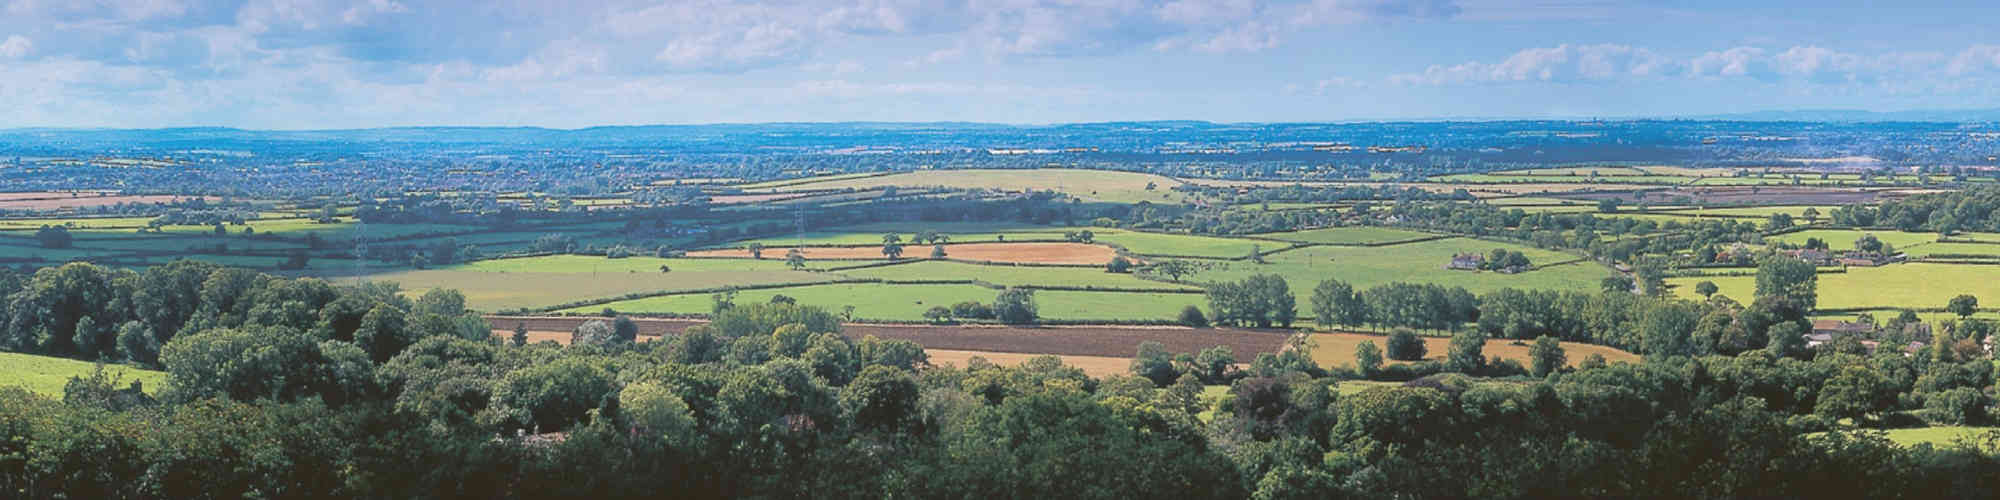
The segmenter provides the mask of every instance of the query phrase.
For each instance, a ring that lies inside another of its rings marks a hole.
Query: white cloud
[[[1392,77],[1392,81],[1405,84],[1442,85],[1481,83],[1602,81],[1624,78],[1658,76],[1675,70],[1668,60],[1646,49],[1614,44],[1586,45],[1564,45],[1555,47],[1524,49],[1497,63],[1468,62],[1450,66],[1435,65],[1418,74],[1405,74]]]
[[[33,42],[29,39],[20,35],[10,35],[4,41],[0,41],[0,58],[15,59],[19,59],[24,58],[31,54],[34,48]]]

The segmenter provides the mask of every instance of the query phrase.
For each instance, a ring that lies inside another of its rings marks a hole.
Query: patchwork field
[[[1379,349],[1385,346],[1386,336],[1350,333],[1321,333],[1310,336],[1315,345],[1310,355],[1319,365],[1329,368],[1354,365],[1356,348],[1364,341],[1373,341]],[[1567,366],[1574,366],[1593,354],[1603,355],[1608,362],[1621,362],[1638,363],[1642,359],[1638,355],[1613,348],[1598,345],[1564,342],[1560,344],[1565,351]],[[1493,339],[1486,342],[1482,353],[1490,359],[1511,359],[1522,363],[1524,367],[1530,365],[1529,350],[1532,341],[1521,341],[1510,339]],[[1427,354],[1426,360],[1442,362],[1446,359],[1450,344],[1450,337],[1423,337]],[[1405,361],[1384,360],[1389,364],[1409,363]]]
[[[1025,243],[953,243],[943,245],[950,259],[971,261],[1049,264],[1098,265],[1108,263],[1117,253],[1114,249],[1101,245],[1055,242],[1029,242]],[[882,246],[857,247],[804,247],[800,250],[808,261],[819,259],[883,259]],[[688,257],[721,258],[751,258],[748,248],[730,248],[688,252]],[[932,248],[928,245],[906,245],[903,252],[906,258],[929,257]],[[781,260],[791,249],[786,247],[772,247],[763,249],[764,258]]]
[[[1198,273],[1187,280],[1202,283],[1240,279],[1256,274],[1275,274],[1286,278],[1300,304],[1306,304],[1318,282],[1327,279],[1340,279],[1360,290],[1393,282],[1432,283],[1447,286],[1462,286],[1475,293],[1505,288],[1596,290],[1602,279],[1613,275],[1613,271],[1594,263],[1583,262],[1545,267],[1518,274],[1504,274],[1495,272],[1445,271],[1444,267],[1456,253],[1467,252],[1487,253],[1498,247],[1524,253],[1537,266],[1578,259],[1569,254],[1504,243],[1462,238],[1445,239],[1378,247],[1308,247],[1267,256],[1267,263],[1231,262],[1224,267]]]
[[[958,262],[928,260],[913,263],[840,271],[841,275],[857,278],[873,278],[896,281],[935,280],[977,280],[1004,286],[1038,285],[1044,286],[1176,289],[1197,287],[1141,279],[1129,274],[1108,273],[1103,270],[970,264]]]
[[[874,189],[892,186],[901,188],[938,187],[953,189],[986,189],[1008,191],[1052,190],[1067,193],[1085,201],[1132,203],[1147,201],[1155,203],[1178,203],[1184,196],[1170,189],[1183,183],[1160,175],[1112,171],[1076,169],[1025,169],[1019,170],[966,169],[962,170],[926,170],[878,176],[839,178],[789,184],[773,188],[782,191],[815,190]]]
[[[1872,231],[1815,229],[1789,233],[1766,238],[1766,242],[1782,242],[1795,245],[1803,245],[1809,238],[1817,238],[1827,243],[1831,249],[1842,250],[1852,249],[1854,242],[1863,236],[1872,234],[1879,240],[1900,249],[1922,243],[1936,242],[1938,236],[1934,233],[1910,233],[1895,231]]]
[[[1827,273],[1818,275],[1818,309],[1905,308],[1943,308],[1953,295],[1970,294],[1981,298],[2000,297],[2000,266],[1961,264],[1906,263],[1875,267],[1851,267],[1844,273]],[[1669,278],[1668,281],[1678,295],[1690,298],[1700,298],[1693,291],[1694,285],[1702,281],[1711,281],[1718,285],[1720,293],[1741,301],[1747,301],[1755,292],[1755,276]]]
[[[1341,227],[1289,232],[1260,234],[1259,237],[1304,243],[1351,245],[1378,244],[1435,237],[1434,234],[1408,230],[1380,227]]]
[[[16,353],[0,353],[0,387],[22,387],[32,392],[58,398],[63,396],[65,386],[71,377],[88,377],[92,375],[97,365],[90,362],[68,359]],[[132,381],[138,381],[147,392],[154,393],[164,387],[166,372],[147,370],[118,365],[105,365],[106,374],[119,381],[120,388]]]
[[[800,304],[815,305],[838,311],[849,305],[855,306],[855,318],[896,321],[922,321],[924,312],[931,307],[970,301],[990,303],[1001,291],[975,285],[893,285],[869,283],[846,283],[740,291],[735,300],[739,302],[764,302],[779,294],[794,298]],[[1206,305],[1204,295],[1191,293],[1088,292],[1045,290],[1034,293],[1041,318],[1062,320],[1170,320],[1186,305]],[[561,312],[592,313],[608,307],[620,312],[639,313],[707,313],[713,304],[711,294],[683,294],[619,301],[601,305],[574,308]]]
[[[968,366],[971,359],[975,357],[982,358],[991,363],[1002,366],[1017,366],[1044,354],[1028,354],[1004,352],[970,351],[935,349],[925,349],[931,364],[939,366],[949,365],[963,368]],[[1132,358],[1067,355],[1057,355],[1062,361],[1064,365],[1078,368],[1088,375],[1100,378],[1115,375],[1129,375]]]

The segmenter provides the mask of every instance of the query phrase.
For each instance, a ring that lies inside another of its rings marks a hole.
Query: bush
[[[1977,425],[1985,423],[1988,419],[1988,407],[1991,403],[1991,399],[1978,389],[1967,387],[1959,387],[1945,392],[1932,394],[1926,400],[1926,417],[1933,423],[1955,425]]]
[[[1179,315],[1178,321],[1183,325],[1195,328],[1205,328],[1209,326],[1208,320],[1199,307],[1194,305],[1187,305],[1182,310]]]
[[[952,317],[963,319],[992,319],[993,315],[992,309],[988,306],[982,303],[973,301],[967,301],[952,305],[950,311]]]
[[[1385,348],[1390,359],[1404,361],[1415,361],[1422,360],[1427,354],[1427,349],[1423,341],[1414,331],[1404,328],[1400,328],[1393,331],[1386,340]]]

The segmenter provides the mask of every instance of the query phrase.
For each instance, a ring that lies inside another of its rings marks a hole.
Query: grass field
[[[947,350],[937,349],[925,349],[931,364],[939,366],[950,365],[962,368],[967,367],[971,358],[979,357],[999,366],[1017,366],[1033,358],[1044,355],[1000,352]],[[1090,376],[1100,378],[1115,375],[1129,375],[1131,358],[1066,355],[1056,355],[1065,365],[1078,368]]]
[[[1362,341],[1373,341],[1379,349],[1385,346],[1386,336],[1349,333],[1325,333],[1310,335],[1314,345],[1311,356],[1321,367],[1354,366],[1356,349]],[[1641,358],[1635,354],[1612,348],[1598,345],[1564,342],[1560,344],[1565,351],[1567,366],[1574,366],[1593,354],[1601,354],[1610,362],[1640,362]],[[1521,341],[1510,339],[1494,339],[1486,342],[1482,353],[1490,359],[1511,359],[1521,362],[1524,367],[1530,365],[1528,354],[1533,341]],[[1423,337],[1427,351],[1427,360],[1445,361],[1451,343],[1449,337]],[[1407,363],[1403,361],[1387,360],[1388,363]]]
[[[1845,273],[1819,274],[1818,279],[1818,308],[1825,309],[1876,308],[1943,308],[1952,296],[1969,294],[1979,297],[2000,297],[2000,266],[1955,264],[1905,263],[1872,268],[1851,266]],[[1672,278],[1668,280],[1679,296],[1690,298],[1700,298],[1693,292],[1694,285],[1702,281],[1711,281],[1718,285],[1721,294],[1743,302],[1749,301],[1755,294],[1755,276],[1750,276]]]
[[[1220,237],[1127,231],[1096,234],[1096,242],[1119,245],[1133,253],[1143,255],[1170,255],[1227,258],[1243,257],[1260,247],[1263,251],[1277,250],[1285,245],[1278,243]]]
[[[1359,290],[1393,282],[1432,283],[1447,286],[1462,286],[1477,294],[1502,288],[1597,290],[1603,277],[1612,276],[1612,271],[1596,264],[1585,262],[1548,267],[1513,275],[1494,272],[1448,271],[1442,269],[1456,253],[1465,252],[1488,253],[1497,247],[1522,252],[1535,264],[1542,265],[1577,259],[1569,254],[1504,243],[1462,238],[1446,239],[1379,247],[1309,247],[1267,256],[1267,264],[1229,262],[1226,267],[1198,273],[1187,280],[1198,282],[1237,280],[1255,274],[1275,274],[1286,278],[1300,304],[1306,304],[1318,282],[1330,278],[1343,280]]]
[[[1020,170],[965,169],[961,170],[926,170],[871,177],[835,179],[790,185],[776,188],[784,191],[834,189],[871,189],[892,186],[901,188],[936,187],[955,189],[987,189],[1008,191],[1053,190],[1067,193],[1085,201],[1128,203],[1147,201],[1155,203],[1179,203],[1183,195],[1170,189],[1183,183],[1167,177],[1140,173],[1080,169],[1024,169]],[[1155,189],[1145,189],[1150,183]]]
[[[1914,244],[1909,246],[1900,246],[1897,248],[1912,257],[1925,257],[1937,255],[1965,255],[2000,256],[2000,244],[1974,243],[1933,242],[1929,243]]]
[[[1817,238],[1827,243],[1832,249],[1841,250],[1852,249],[1854,242],[1864,235],[1873,234],[1878,239],[1899,249],[1921,243],[1934,242],[1938,239],[1936,233],[1910,233],[1895,231],[1871,231],[1814,229],[1789,233],[1766,238],[1766,242],[1783,242],[1795,245],[1802,245],[1810,238]]]
[[[841,275],[858,278],[875,278],[900,281],[919,280],[950,280],[973,279],[1005,286],[1035,285],[1050,286],[1082,286],[1140,288],[1194,288],[1190,286],[1140,279],[1128,274],[1118,274],[1088,269],[983,265],[945,261],[923,261],[915,263],[840,271]]]
[[[1921,443],[1929,443],[1935,445],[1948,445],[1959,439],[1976,439],[1988,433],[2000,431],[2000,427],[1938,426],[1932,427],[1897,429],[1892,429],[1885,431],[1888,439],[1900,445],[1909,446]]]
[[[815,305],[838,311],[849,305],[856,306],[855,317],[859,319],[902,321],[920,321],[924,311],[934,306],[946,306],[967,301],[990,303],[1000,291],[975,285],[892,285],[868,283],[819,285],[742,291],[736,297],[737,302],[765,302],[778,293],[794,298],[801,304]],[[1196,294],[1049,291],[1040,291],[1035,294],[1041,317],[1048,319],[1075,320],[1170,319],[1186,305],[1205,304],[1204,296]],[[588,313],[608,307],[621,312],[642,313],[708,313],[713,303],[710,293],[653,297],[571,309],[563,312]]]
[[[1345,245],[1376,244],[1425,238],[1435,236],[1431,233],[1379,227],[1341,227],[1289,232],[1260,234],[1256,236],[1294,242]]]
[[[15,353],[0,353],[0,386],[10,386],[23,387],[33,392],[59,398],[63,396],[64,387],[71,377],[88,377],[92,375],[96,365],[90,362],[61,358]],[[104,365],[107,375],[119,380],[121,387],[134,380],[139,381],[148,393],[154,393],[164,386],[165,372],[140,369],[118,365]]]

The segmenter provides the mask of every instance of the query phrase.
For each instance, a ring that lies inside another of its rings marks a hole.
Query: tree
[[[518,322],[513,331],[512,340],[513,345],[517,347],[524,346],[528,343],[528,330],[524,322]]]
[[[1768,336],[1767,352],[1774,358],[1804,356],[1807,352],[1804,336],[1806,329],[1797,322],[1784,322],[1771,327]]]
[[[944,244],[933,245],[933,247],[930,256],[933,259],[943,259],[947,257],[947,253]]]
[[[1315,287],[1311,301],[1316,323],[1323,328],[1330,328],[1337,325],[1352,327],[1366,323],[1368,308],[1352,287],[1343,281],[1329,279],[1321,282]]]
[[[803,270],[806,266],[806,260],[803,251],[798,248],[790,248],[786,254],[786,260],[788,267],[794,270]]]
[[[1706,298],[1710,297],[1719,291],[1719,287],[1711,281],[1704,280],[1695,285],[1695,289],[1696,293]]]
[[[1895,404],[1897,391],[1880,373],[1871,367],[1857,364],[1843,367],[1824,385],[1814,408],[1816,414],[1832,419],[1848,418],[1860,422],[1872,415],[1888,410]]]
[[[900,236],[895,234],[888,234],[883,236],[883,241],[882,254],[892,260],[900,258],[904,251]]]
[[[1418,361],[1423,359],[1427,353],[1426,345],[1420,337],[1412,330],[1405,328],[1398,328],[1390,333],[1386,340],[1385,348],[1390,359],[1405,361]]]
[[[1800,260],[1782,257],[1773,257],[1765,260],[1759,267],[1756,280],[1756,293],[1758,297],[1773,296],[1780,296],[1788,299],[1808,312],[1816,306],[1816,293],[1817,273],[1813,265]]]
[[[922,390],[911,373],[888,366],[870,365],[861,370],[854,380],[842,389],[839,399],[840,404],[859,430],[896,432],[916,419],[918,415],[918,400]]]
[[[1179,323],[1185,326],[1196,328],[1205,328],[1209,326],[1209,321],[1198,306],[1190,304],[1184,307],[1181,311],[1178,318]]]
[[[1237,361],[1231,348],[1225,345],[1218,345],[1201,351],[1196,355],[1193,363],[1194,373],[1206,384],[1227,384],[1230,372],[1235,366]]]
[[[573,330],[570,344],[574,346],[589,345],[601,345],[609,343],[615,338],[615,332],[609,323],[600,319],[585,322]]]
[[[1381,351],[1372,340],[1365,340],[1357,345],[1355,355],[1357,372],[1364,378],[1371,378],[1378,374],[1384,362]]]
[[[1606,293],[1632,293],[1635,287],[1635,283],[1633,279],[1627,276],[1620,276],[1605,277],[1600,283],[1602,291]]]
[[[765,244],[758,242],[753,242],[747,245],[748,250],[754,259],[761,260],[763,251],[765,248]]]
[[[1468,329],[1453,335],[1447,355],[1447,366],[1450,370],[1467,374],[1478,374],[1485,370],[1486,359],[1483,353],[1486,337],[1479,329]]]
[[[1808,224],[1812,224],[1817,222],[1818,218],[1822,215],[1821,212],[1814,207],[1808,207],[1803,210],[1801,214]]]
[[[1976,297],[1968,294],[1963,294],[1953,297],[1949,302],[1945,310],[1958,316],[1962,319],[1968,318],[1978,310],[1978,301]]]
[[[1542,377],[1561,369],[1567,360],[1566,354],[1559,341],[1554,337],[1544,335],[1537,338],[1530,349],[1529,355],[1531,362],[1531,374],[1537,377]]]
[[[67,227],[59,225],[43,225],[37,231],[35,236],[42,248],[49,249],[63,249],[72,247],[73,238]]]
[[[1130,260],[1121,255],[1113,258],[1107,265],[1107,271],[1111,273],[1125,273],[1130,272],[1132,265]]]
[[[945,323],[949,321],[952,316],[952,310],[944,306],[933,306],[923,313],[924,318],[930,322],[935,323]]]
[[[1156,273],[1166,275],[1173,281],[1179,281],[1184,276],[1194,273],[1196,270],[1196,264],[1183,260],[1166,260],[1156,263],[1152,267]]]
[[[639,331],[639,327],[633,320],[628,317],[620,315],[616,317],[612,324],[613,334],[612,338],[616,341],[629,344],[630,343],[636,342]]]
[[[1000,293],[995,299],[993,307],[996,318],[1004,323],[1013,324],[1027,324],[1034,323],[1038,318],[1038,311],[1034,299],[1032,290],[1017,288],[1008,288]]]
[[[1597,210],[1601,213],[1613,213],[1617,212],[1621,203],[1621,200],[1614,198],[1605,198],[1607,199],[1602,199],[1597,202]]]
[[[1163,344],[1153,341],[1145,341],[1138,346],[1137,353],[1130,365],[1130,371],[1135,375],[1152,381],[1156,387],[1165,387],[1181,375],[1174,365],[1173,360],[1173,355]]]

